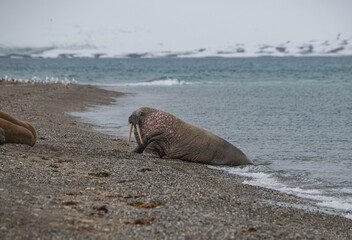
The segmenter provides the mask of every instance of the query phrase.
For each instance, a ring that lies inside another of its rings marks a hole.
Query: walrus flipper
[[[35,129],[30,123],[26,121],[22,121],[14,117],[7,113],[0,110],[0,119],[3,119],[8,121],[9,122],[13,123],[13,124],[21,126],[29,130],[33,135],[36,140],[37,138],[37,134]]]
[[[36,140],[33,134],[29,129],[6,120],[2,118],[0,118],[0,128],[3,129],[3,133],[0,134],[4,136],[4,142],[2,143],[11,143],[26,144],[32,146],[35,144]]]
[[[165,156],[165,154],[162,148],[157,142],[153,141],[152,142],[148,144],[143,153],[145,155],[150,157],[161,158]]]
[[[5,133],[3,129],[1,127],[0,130],[0,145],[3,145],[5,142]]]
[[[137,146],[132,152],[141,154],[144,150],[144,148],[138,145]]]

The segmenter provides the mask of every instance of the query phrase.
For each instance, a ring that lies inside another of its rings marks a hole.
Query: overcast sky
[[[97,1],[85,0],[0,0],[0,44],[11,46],[32,46],[75,45],[87,44],[100,47],[117,47],[132,46],[145,48],[159,46],[163,48],[176,49],[180,48],[187,49],[243,43],[249,44],[262,43],[276,44],[289,41],[307,42],[311,40],[333,40],[341,32],[341,38],[352,38],[352,0],[245,0],[241,1],[231,0],[132,0],[101,0]]]

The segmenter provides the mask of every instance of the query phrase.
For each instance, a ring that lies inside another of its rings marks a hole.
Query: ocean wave
[[[29,83],[33,84],[37,83],[44,84],[56,83],[57,84],[63,84],[65,85],[73,83],[77,83],[77,82],[74,78],[70,79],[66,78],[66,77],[62,79],[53,77],[46,77],[45,79],[41,79],[41,78],[35,76],[30,79],[24,79],[20,78],[18,79],[5,76],[4,78],[0,78],[0,82],[20,83]]]
[[[139,82],[122,83],[110,84],[105,84],[102,86],[120,86],[129,87],[148,86],[174,86],[185,85],[198,84],[198,82],[189,82],[182,80],[167,78],[168,79],[160,80],[149,81]]]
[[[352,202],[351,202],[347,199],[348,200],[342,199],[344,200],[337,199],[334,197],[323,197],[315,200],[322,201],[316,204],[320,206],[343,210],[350,211],[352,210]]]
[[[324,195],[324,190],[312,189],[305,189],[298,187],[291,187],[285,184],[280,182],[274,175],[270,173],[266,173],[262,171],[258,172],[251,172],[255,168],[259,168],[255,166],[250,166],[242,168],[224,167],[219,167],[209,166],[209,168],[226,171],[232,174],[251,178],[243,181],[244,184],[263,187],[276,190],[282,192],[295,195],[302,198],[309,199],[317,201],[317,206],[325,207],[337,210],[344,211],[339,215],[341,215],[347,218],[351,218],[350,212],[352,208],[352,197],[346,197],[342,198],[333,196],[328,196]],[[346,192],[348,193],[352,190],[348,188],[340,188],[339,194]]]

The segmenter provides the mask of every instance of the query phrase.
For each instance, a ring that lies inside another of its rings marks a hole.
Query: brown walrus
[[[4,144],[5,143],[13,143],[26,144],[32,146],[36,143],[37,135],[34,127],[29,123],[28,122],[19,120],[12,116],[0,110],[0,145]]]
[[[132,113],[128,120],[130,127],[128,141],[130,141],[131,133],[134,126],[135,128],[134,132],[138,145],[134,151],[135,153],[143,153],[150,156],[168,159],[179,159],[192,162],[216,165],[227,165],[231,166],[244,165],[248,165],[252,164],[242,151],[223,139],[205,130],[187,123],[174,116],[169,113],[149,107],[142,107]]]

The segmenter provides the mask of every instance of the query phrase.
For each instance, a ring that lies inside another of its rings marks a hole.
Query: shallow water
[[[330,207],[347,217],[351,216],[352,204],[352,57],[321,58],[258,58],[236,59],[209,58],[203,59],[100,59],[0,60],[0,74],[18,78],[44,77],[74,78],[80,83],[88,83],[97,85],[107,89],[131,93],[125,97],[119,98],[115,105],[95,107],[84,113],[74,113],[87,121],[97,124],[100,131],[119,136],[128,136],[127,118],[132,111],[142,106],[151,106],[167,111],[188,122],[208,130],[222,137],[242,150],[256,165],[243,168],[220,168],[232,173],[250,177],[246,183],[275,189],[300,196],[317,200],[319,205]]]

